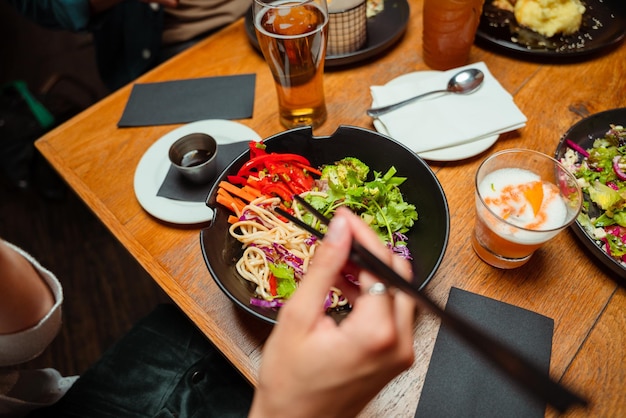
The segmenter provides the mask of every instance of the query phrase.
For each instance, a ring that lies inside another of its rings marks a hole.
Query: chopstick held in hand
[[[417,299],[419,306],[432,312],[440,317],[442,323],[500,369],[523,388],[536,397],[546,402],[561,412],[575,405],[587,405],[587,401],[552,379],[533,364],[513,350],[476,327],[462,318],[441,308],[425,295],[411,282],[404,279],[390,267],[375,256],[359,243],[353,240],[350,257],[351,261],[362,268],[366,269],[393,286],[411,295]],[[321,232],[281,209],[275,208],[276,212],[320,239],[325,236]],[[294,195],[294,199],[324,224],[328,224],[329,220],[298,195]]]

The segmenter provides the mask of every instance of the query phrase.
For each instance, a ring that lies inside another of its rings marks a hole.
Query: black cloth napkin
[[[439,331],[415,417],[419,418],[426,417],[478,417],[482,418],[495,417],[544,417],[546,405],[530,396],[479,354],[443,326]],[[515,349],[547,373],[549,369],[554,323],[552,319],[530,311],[452,287],[447,305],[446,310],[457,313],[503,342]]]
[[[255,74],[238,75],[190,79],[151,83],[135,84],[118,125],[120,127],[143,126],[186,123],[207,119],[238,119],[251,118],[253,111],[255,84],[256,78]]]
[[[157,192],[157,196],[159,196],[175,200],[195,202],[204,202],[215,181],[211,181],[205,184],[196,184],[189,181],[171,165],[162,184]],[[216,171],[219,174],[242,153],[248,149],[249,141],[244,141],[228,144],[218,144],[218,149]]]

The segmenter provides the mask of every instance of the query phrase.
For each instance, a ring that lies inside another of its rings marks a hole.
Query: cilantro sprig
[[[385,173],[373,171],[373,180],[367,180],[370,171],[369,167],[356,158],[347,157],[331,165],[325,166],[322,171],[321,182],[327,185],[327,197],[311,194],[306,197],[307,201],[325,215],[331,217],[338,207],[345,206],[358,213],[365,222],[370,225],[385,242],[394,244],[394,234],[405,234],[419,218],[415,205],[405,202],[399,187],[407,178],[396,176],[397,172],[396,168],[392,166]],[[313,224],[315,220],[311,218],[306,220]]]

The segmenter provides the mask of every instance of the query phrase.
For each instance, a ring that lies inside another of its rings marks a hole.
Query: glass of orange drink
[[[493,154],[483,161],[476,173],[475,182],[476,221],[472,241],[473,249],[482,260],[496,268],[511,269],[524,265],[535,251],[565,228],[575,221],[581,209],[583,199],[582,192],[575,178],[560,162],[549,156],[536,151],[525,149],[509,149]]]
[[[329,16],[326,0],[254,0],[254,18],[256,35],[262,52],[274,78],[278,99],[280,122],[288,129],[303,126],[317,127],[323,124],[327,117],[327,112],[323,84],[324,66],[326,54]]]

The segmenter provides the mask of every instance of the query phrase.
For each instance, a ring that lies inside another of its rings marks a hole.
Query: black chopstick
[[[453,331],[487,359],[493,363],[523,388],[538,398],[546,402],[562,413],[574,405],[587,406],[587,401],[557,382],[553,380],[536,366],[509,347],[479,329],[459,316],[441,308],[423,293],[419,289],[412,281],[408,281],[403,278],[359,243],[353,240],[351,249],[350,260],[357,265],[368,270],[387,282],[388,285],[395,287],[415,297],[420,305],[440,317],[443,324]],[[274,208],[276,212],[320,239],[324,238],[324,234],[287,212],[279,208]],[[295,194],[294,199],[319,220],[327,225],[330,221],[301,197]]]

